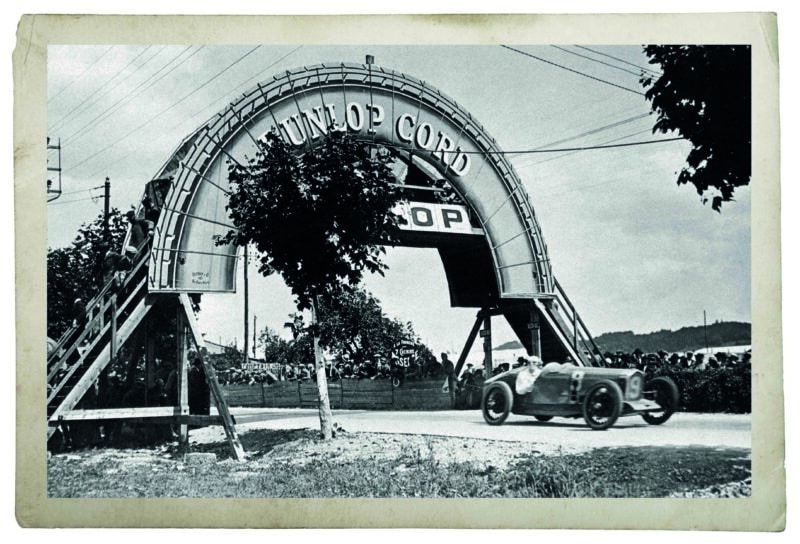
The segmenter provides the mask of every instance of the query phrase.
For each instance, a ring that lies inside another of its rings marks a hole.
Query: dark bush
[[[676,368],[668,366],[660,367],[648,374],[648,378],[659,376],[667,376],[673,379],[677,385],[680,392],[680,411],[698,412],[751,413],[751,369],[749,365],[741,365],[736,367],[703,370]]]

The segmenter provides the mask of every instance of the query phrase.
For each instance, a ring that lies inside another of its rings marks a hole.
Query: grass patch
[[[257,430],[240,435],[249,459],[241,464],[231,460],[226,444],[194,445],[191,451],[216,453],[219,462],[194,466],[188,465],[176,456],[171,448],[126,450],[85,450],[54,456],[48,462],[48,496],[55,497],[299,497],[307,498],[350,497],[659,497],[744,480],[750,476],[749,451],[688,447],[604,448],[587,453],[553,456],[527,454],[513,460],[503,469],[472,462],[447,463],[433,455],[432,438],[399,447],[390,457],[374,458],[365,449],[362,457],[353,456],[352,445],[345,456],[335,440],[321,449],[316,433],[306,430]],[[377,435],[358,433],[347,437],[374,443]],[[465,440],[452,438],[454,447],[462,448]],[[502,455],[502,444],[498,444],[498,455]]]

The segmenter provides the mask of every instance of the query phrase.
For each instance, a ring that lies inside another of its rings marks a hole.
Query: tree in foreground
[[[118,209],[114,208],[109,213],[109,231],[107,235],[104,230],[104,218],[102,213],[89,223],[84,223],[79,227],[77,236],[69,246],[62,248],[48,249],[47,260],[47,335],[52,338],[59,338],[79,316],[75,313],[74,300],[80,298],[85,304],[98,293],[102,285],[102,263],[107,251],[111,248],[119,248],[128,228],[124,218]]]
[[[332,299],[358,285],[365,271],[382,274],[386,267],[382,260],[386,245],[395,244],[401,219],[390,210],[402,199],[399,190],[393,186],[390,165],[393,158],[385,149],[359,141],[343,132],[331,131],[323,144],[298,156],[272,131],[259,140],[256,155],[244,164],[233,161],[229,163],[230,198],[227,207],[234,228],[217,242],[239,245],[253,244],[259,253],[259,272],[263,275],[280,274],[294,295],[299,310],[311,310],[312,330],[322,436],[326,440],[332,437],[332,419],[317,327],[319,298]]]
[[[693,146],[677,179],[678,184],[693,183],[704,204],[711,200],[712,209],[719,212],[723,202],[732,201],[736,187],[749,185],[751,171],[751,47],[742,45],[648,45],[643,48],[651,63],[660,65],[662,73],[659,77],[644,75],[640,81],[646,90],[645,96],[658,116],[653,131],[668,132],[675,131],[690,142]]]

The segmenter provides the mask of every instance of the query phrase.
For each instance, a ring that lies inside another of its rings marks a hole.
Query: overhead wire
[[[61,195],[63,196],[67,195],[71,195],[81,193],[88,192],[99,189],[103,189],[105,187],[102,185],[98,186],[85,189],[78,190],[67,192],[62,192]]]
[[[53,96],[48,99],[48,104],[55,100],[59,96],[68,88],[77,81],[100,61],[109,51],[116,46],[112,45],[105,50],[95,61],[81,72],[77,77],[73,78]]]
[[[613,68],[638,77],[641,75],[641,72],[635,72],[619,66],[596,59],[586,55],[584,55],[556,45],[550,45],[554,48],[572,55],[577,56],[596,63]]]
[[[105,87],[111,83],[147,51],[154,46],[149,45],[141,51],[118,72],[85,98],[81,102],[48,128],[48,132],[52,132],[58,129],[68,118],[102,90]],[[98,99],[117,87],[120,84],[137,72],[140,67],[139,67],[116,85],[98,97]],[[93,105],[97,101],[95,100],[89,103],[89,106]],[[147,63],[145,62],[142,66]]]
[[[66,142],[70,143],[86,132],[92,127],[97,125],[108,118],[125,104],[129,102],[134,98],[147,90],[173,72],[177,66],[174,66],[155,79],[157,75],[176,61],[194,46],[188,46],[136,87],[128,94],[80,129],[66,138]],[[206,46],[200,46],[194,52],[179,62],[183,63]]]
[[[65,204],[74,203],[92,200],[92,201],[96,201],[98,199],[95,197],[86,197],[84,198],[74,199],[63,201],[58,199],[48,202],[48,205],[52,205]]]
[[[259,45],[252,48],[233,62],[228,65],[213,76],[171,105],[157,113],[133,129],[127,132],[125,136],[112,143],[82,160],[73,166],[74,169],[84,164],[95,157],[114,147],[123,141],[129,138],[155,119],[166,113],[208,85],[234,66],[263,46]]]
[[[516,48],[502,44],[499,46],[523,55],[556,67],[564,70],[613,87],[639,95],[644,96],[644,93],[609,81],[563,65],[543,58],[538,56]]]
[[[584,46],[579,45],[575,45],[575,47],[606,57],[639,69],[644,71],[649,72],[654,75],[661,76],[663,72],[638,65],[612,55]]]
[[[461,151],[461,153],[468,154],[504,155],[505,154],[535,154],[561,152],[586,151],[589,150],[603,149],[644,145],[683,140],[683,137],[674,137],[655,140],[651,140],[609,145],[596,145],[568,148],[546,149],[517,150],[511,151]]]
[[[549,157],[524,164],[520,161],[515,163],[515,168],[519,169],[528,168],[541,164],[566,157],[576,153],[580,151],[565,151],[564,154],[556,156]],[[646,128],[646,129],[638,131],[604,141],[596,145],[607,145],[622,140],[643,134],[651,132],[652,128]],[[657,140],[661,142],[665,140]]]
[[[303,44],[290,51],[253,76],[238,85],[231,91],[224,94],[189,116],[178,124],[171,127],[173,129],[192,121],[196,118],[203,112],[207,111],[213,106],[239,90],[250,82],[259,78],[277,64],[281,62],[303,47]],[[219,107],[213,109],[213,111],[219,110]]]
[[[202,113],[210,110],[210,108],[254,80],[259,78],[277,64],[290,56],[304,46],[300,45],[276,60],[256,74],[238,85],[231,91],[222,95],[190,115],[181,117],[179,122],[171,126],[168,130],[173,130],[183,126],[189,123],[194,123],[194,127],[200,123],[196,120]],[[103,166],[92,173],[89,177],[93,177],[104,171],[107,171],[109,166],[116,164],[132,155],[143,148],[144,144],[138,146],[110,162],[106,162]],[[217,107],[213,111],[217,111],[221,108]]]
[[[150,74],[137,84],[134,88],[108,107],[97,113],[90,120],[64,139],[65,140],[75,139],[87,130],[84,129],[91,129],[104,119],[107,113],[116,111],[116,106],[122,103],[129,101],[137,90],[148,82],[154,75]],[[142,68],[158,57],[167,46],[162,46],[157,49],[155,53],[151,56],[139,67]],[[153,73],[158,73],[163,66],[158,69]]]

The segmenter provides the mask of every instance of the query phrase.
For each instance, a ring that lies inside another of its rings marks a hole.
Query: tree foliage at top
[[[658,116],[653,131],[668,132],[675,131],[690,142],[693,146],[677,179],[678,184],[693,183],[704,204],[710,201],[713,209],[719,212],[723,203],[732,200],[736,188],[748,185],[751,177],[751,53],[749,45],[648,45],[643,48],[651,63],[660,65],[662,76],[644,75],[640,81],[646,90],[645,96]]]
[[[259,253],[260,273],[267,275],[278,271],[295,296],[300,309],[308,308],[314,296],[333,294],[343,287],[358,285],[365,270],[382,274],[386,267],[381,258],[385,250],[381,244],[395,244],[400,218],[390,211],[401,198],[399,190],[390,184],[393,179],[390,168],[392,157],[384,150],[357,140],[346,133],[333,131],[320,146],[299,156],[272,131],[261,140],[255,158],[248,159],[246,164],[229,162],[230,197],[227,208],[235,230],[230,231],[217,243],[254,244]]]
[[[77,236],[68,247],[47,250],[47,335],[52,338],[59,338],[78,316],[74,314],[74,299],[81,298],[85,304],[99,292],[102,279],[102,261],[109,248],[117,248],[121,246],[127,227],[125,219],[118,209],[112,208],[109,215],[109,240],[105,241],[103,227],[104,222],[102,213],[89,223],[84,223],[79,227]]]

